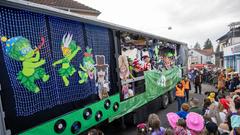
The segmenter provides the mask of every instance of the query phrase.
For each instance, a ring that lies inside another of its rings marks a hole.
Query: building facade
[[[189,62],[191,65],[194,64],[215,64],[215,56],[213,50],[214,49],[202,49],[204,50],[196,49],[190,49],[189,52],[189,57],[190,55],[189,60],[190,58]]]
[[[230,29],[227,33],[217,40],[219,44],[223,46],[223,50],[224,64],[224,68],[233,68],[235,71],[240,73],[240,22],[234,22],[236,23],[232,23],[229,25]]]

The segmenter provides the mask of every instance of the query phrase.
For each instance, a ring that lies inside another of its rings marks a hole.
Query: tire
[[[168,92],[169,102],[170,104],[174,102],[175,97],[174,96],[173,90],[172,90]]]
[[[161,107],[164,109],[166,109],[169,103],[169,100],[168,93],[164,93],[166,94],[162,95],[161,100]]]

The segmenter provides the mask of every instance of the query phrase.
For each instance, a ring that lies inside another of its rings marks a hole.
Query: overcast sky
[[[133,28],[176,40],[188,43],[189,47],[194,46],[195,42],[199,42],[202,46],[208,37],[211,39],[213,44],[216,46],[216,39],[217,39],[228,31],[229,29],[227,25],[235,21],[240,21],[240,0],[76,0],[86,5],[94,8],[102,12],[98,18],[99,19],[114,23]],[[168,26],[172,26],[172,30],[167,29]]]

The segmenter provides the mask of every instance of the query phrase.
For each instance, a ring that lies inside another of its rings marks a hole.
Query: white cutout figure
[[[164,75],[160,75],[162,76],[158,79],[157,84],[162,87],[166,87],[166,77]]]

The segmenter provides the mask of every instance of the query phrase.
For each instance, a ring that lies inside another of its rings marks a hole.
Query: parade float
[[[1,38],[0,55],[0,72],[1,76],[0,83],[0,124],[1,134],[6,134],[37,135],[44,134],[49,135],[60,134],[65,135],[76,134],[80,134],[97,125],[104,122],[108,123],[132,113],[137,120],[140,112],[149,113],[145,109],[155,103],[159,103],[158,109],[161,107],[166,108],[169,103],[173,102],[174,98],[173,92],[175,85],[181,78],[187,57],[182,53],[186,48],[186,44],[181,42],[124,27],[94,19],[84,18],[78,15],[67,12],[50,7],[23,1],[14,1],[8,0],[0,2],[0,25],[1,29],[0,34]]]

